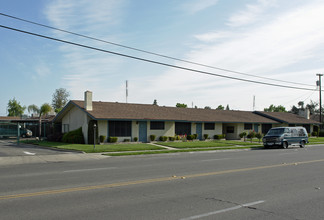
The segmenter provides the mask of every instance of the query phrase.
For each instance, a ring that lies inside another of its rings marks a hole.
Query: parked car
[[[32,131],[28,129],[20,129],[20,133],[21,137],[32,137]]]
[[[304,148],[306,144],[307,142],[308,144],[308,135],[306,129],[303,127],[279,127],[277,128],[271,128],[268,132],[263,138],[263,144],[265,148],[268,148],[272,146],[280,146],[283,148],[288,148],[289,145],[298,145],[302,148]]]

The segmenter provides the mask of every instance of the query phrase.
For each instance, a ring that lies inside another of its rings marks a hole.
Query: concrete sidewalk
[[[71,154],[66,154],[46,155],[34,155],[18,156],[0,157],[0,166],[13,165],[25,164],[42,163],[47,163],[62,162],[71,161],[92,160],[98,160],[106,158],[109,156],[105,156],[101,154],[103,153],[93,153],[89,154],[83,153],[69,153]]]

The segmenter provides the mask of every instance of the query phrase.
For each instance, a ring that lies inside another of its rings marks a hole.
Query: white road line
[[[105,168],[99,168],[85,169],[71,170],[62,171],[65,173],[72,172],[81,172],[94,171],[103,170],[107,170],[116,169],[116,167],[109,167]]]
[[[260,200],[262,201],[258,201],[244,204],[240,205],[225,209],[219,210],[212,212],[202,214],[193,216],[187,218],[179,219],[182,220],[190,220],[197,219],[209,216],[226,212],[231,211],[245,207],[247,207],[255,205],[266,202],[264,201]]]
[[[25,154],[30,155],[36,155],[36,153],[32,153],[27,151],[24,151]]]

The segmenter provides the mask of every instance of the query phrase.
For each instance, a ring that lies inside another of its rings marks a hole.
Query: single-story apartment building
[[[92,101],[92,92],[86,91],[84,96],[84,100],[71,100],[53,120],[54,123],[60,123],[62,127],[62,133],[68,132],[82,127],[82,131],[85,139],[85,143],[88,143],[88,137],[89,125],[97,124],[98,130],[98,135],[103,135],[107,137],[118,137],[118,142],[127,139],[133,140],[136,136],[140,142],[148,142],[150,135],[156,135],[156,137],[182,135],[198,134],[198,138],[202,139],[203,135],[208,134],[210,138],[217,134],[225,134],[226,139],[239,139],[239,134],[245,131],[247,132],[252,131],[266,133],[271,127],[275,127],[292,125],[305,126],[310,133],[319,123],[315,121],[296,115],[289,113],[283,113],[277,114],[265,112],[251,111],[218,110],[206,109],[186,108],[168,107],[145,104],[133,104],[113,102]]]

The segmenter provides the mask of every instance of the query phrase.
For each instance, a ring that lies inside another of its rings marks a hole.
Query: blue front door
[[[202,123],[196,123],[196,132],[198,135],[198,139],[202,140]]]
[[[140,121],[139,124],[139,141],[142,142],[147,142],[147,122],[145,121]]]
[[[254,131],[258,133],[258,124],[254,124]]]

